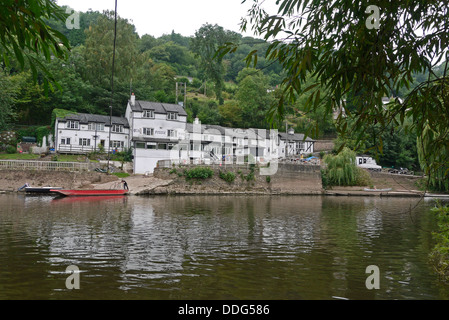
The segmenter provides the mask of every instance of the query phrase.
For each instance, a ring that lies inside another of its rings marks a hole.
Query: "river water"
[[[257,196],[179,196],[100,198],[57,198],[44,196],[1,195],[0,200],[0,299],[281,299],[448,299],[449,289],[440,283],[429,262],[428,255],[433,245],[431,231],[435,229],[435,221],[430,209],[434,202],[407,198],[292,196],[261,197]],[[371,274],[365,271],[370,264],[379,267],[379,289],[367,289],[365,281]],[[68,266],[77,266],[80,289],[68,289],[65,282],[71,274],[65,272]]]

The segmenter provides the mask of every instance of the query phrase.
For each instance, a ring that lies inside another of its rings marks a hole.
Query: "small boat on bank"
[[[57,190],[61,190],[63,188],[61,187],[27,187],[24,189],[26,193],[41,194],[47,194],[52,193]]]
[[[89,196],[105,196],[122,195],[126,195],[129,191],[125,189],[82,189],[78,190],[56,189],[52,189],[51,191],[59,194],[63,196],[84,196],[82,197]]]
[[[449,194],[439,194],[425,193],[424,197],[427,198],[433,198],[448,199],[449,201]]]
[[[378,189],[376,189],[364,188],[364,191],[380,192],[387,192],[392,190],[392,188]]]

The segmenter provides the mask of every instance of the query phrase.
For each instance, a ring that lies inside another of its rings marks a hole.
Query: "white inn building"
[[[288,133],[279,133],[275,130],[226,128],[216,125],[201,124],[197,119],[192,123],[187,123],[187,113],[181,105],[136,100],[133,93],[127,105],[125,117],[112,117],[112,124],[109,116],[83,114],[75,113],[56,119],[55,128],[55,148],[58,153],[86,153],[102,149],[114,151],[121,151],[131,147],[133,151],[134,158],[133,162],[134,173],[141,174],[152,173],[160,160],[169,160],[173,163],[215,163],[219,162],[232,163],[256,162],[265,163],[275,160],[289,158],[298,158],[303,154],[313,153],[314,141],[302,134],[296,134],[290,129]],[[109,143],[109,133],[111,138]]]
[[[112,117],[101,115],[96,115],[80,113],[74,113],[68,115],[63,118],[57,118],[55,122],[55,151],[62,153],[88,153],[101,150],[102,149],[107,150],[122,151],[130,146],[130,132],[128,122],[126,118],[118,117]],[[109,132],[111,140],[109,140]]]

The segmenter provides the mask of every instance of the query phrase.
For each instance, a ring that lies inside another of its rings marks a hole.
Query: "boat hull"
[[[52,193],[57,190],[61,190],[63,188],[61,187],[26,187],[25,190],[26,193],[34,193],[45,194]]]
[[[59,194],[65,196],[84,196],[82,197],[89,196],[105,196],[120,195],[124,195],[128,193],[128,190],[124,190],[98,189],[76,190],[67,190],[63,189],[61,190],[51,190],[51,191]]]

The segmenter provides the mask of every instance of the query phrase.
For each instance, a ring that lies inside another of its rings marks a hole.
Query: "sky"
[[[243,34],[240,30],[240,26],[241,18],[246,16],[248,10],[252,4],[252,0],[248,0],[243,5],[241,0],[118,0],[117,11],[119,16],[132,21],[139,35],[149,34],[157,38],[165,34],[169,34],[173,31],[184,36],[193,36],[198,29],[205,23],[217,24],[228,30],[234,31]],[[90,9],[101,12],[104,10],[114,10],[115,6],[115,0],[57,0],[58,6],[66,5],[77,11],[85,12]],[[274,7],[275,0],[267,0],[266,2],[271,4]],[[253,36],[250,31],[243,35]]]

